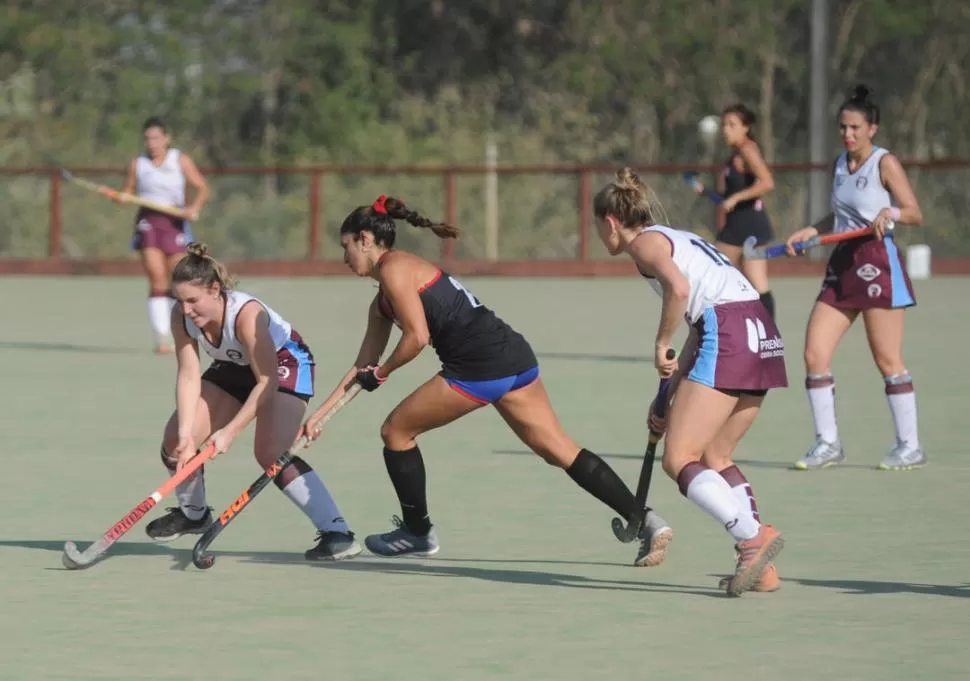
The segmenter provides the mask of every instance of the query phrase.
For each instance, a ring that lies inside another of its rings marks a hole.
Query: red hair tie
[[[388,214],[386,204],[387,196],[382,194],[372,205],[372,209],[376,212],[382,214]]]

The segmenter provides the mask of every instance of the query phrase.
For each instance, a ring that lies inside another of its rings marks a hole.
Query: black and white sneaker
[[[359,555],[364,549],[356,542],[354,532],[345,533],[330,531],[319,531],[317,535],[318,542],[316,546],[305,552],[305,559],[313,561],[336,561],[350,559]]]
[[[197,520],[192,520],[186,517],[181,508],[177,507],[171,507],[166,509],[168,513],[150,522],[146,528],[146,534],[154,540],[162,542],[172,541],[186,534],[202,534],[213,521],[211,507],[207,507],[203,516]]]

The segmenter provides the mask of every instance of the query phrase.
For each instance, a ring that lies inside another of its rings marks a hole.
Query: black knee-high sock
[[[638,506],[634,495],[612,468],[596,454],[584,448],[566,472],[579,486],[611,508],[628,521],[643,521],[643,509]]]
[[[416,446],[409,450],[399,451],[384,448],[384,460],[387,471],[398,496],[402,511],[403,521],[409,531],[419,535],[425,535],[430,531],[431,525],[427,507],[426,486],[426,474],[422,456],[419,447]]]
[[[764,305],[773,319],[775,318],[775,304],[772,292],[771,291],[767,291],[760,294],[761,301]]]

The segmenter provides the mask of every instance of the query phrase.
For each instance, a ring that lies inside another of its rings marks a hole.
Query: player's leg
[[[169,509],[167,514],[153,521],[146,526],[147,535],[158,541],[171,541],[185,534],[200,534],[211,521],[211,509],[206,505],[204,466],[176,488],[175,495],[179,505]],[[198,447],[213,432],[225,426],[235,415],[241,406],[241,402],[212,382],[203,379],[193,427],[193,439]],[[171,474],[175,473],[174,453],[179,442],[177,413],[173,412],[165,427],[161,452],[162,461]]]
[[[649,512],[646,518],[633,493],[611,467],[595,453],[577,444],[564,430],[552,406],[547,392],[536,370],[534,379],[527,384],[504,394],[494,404],[497,411],[524,444],[549,464],[563,469],[571,479],[589,494],[611,508],[629,523],[646,526],[642,539],[647,551],[653,550],[652,566],[662,562],[666,547],[672,537],[672,531],[663,519],[654,512]]]
[[[815,427],[816,441],[804,456],[795,463],[795,468],[802,470],[816,470],[839,464],[845,457],[838,435],[835,400],[835,383],[831,368],[832,357],[838,344],[857,316],[858,310],[837,308],[822,301],[816,301],[807,324],[804,355],[806,375],[805,385]]]
[[[159,248],[154,246],[144,246],[139,250],[143,269],[149,281],[148,315],[154,337],[155,347],[155,352],[162,354],[170,353],[175,349],[171,336],[171,318],[172,302],[170,296],[170,271],[165,252]]]
[[[324,560],[338,560],[352,558],[362,551],[331,494],[318,474],[303,458],[296,456],[274,477],[274,482],[284,495],[306,515],[317,531],[317,546],[306,552],[307,559]],[[257,411],[254,438],[254,451],[257,462],[264,470],[293,445],[306,411],[306,402],[301,396],[277,390]]]
[[[868,341],[874,360],[885,381],[885,391],[894,422],[896,434],[896,444],[878,466],[884,470],[909,470],[926,465],[926,456],[919,444],[916,396],[912,378],[905,366],[902,356],[902,344],[904,328],[904,309],[873,308],[862,311]]]
[[[686,378],[681,382],[669,414],[663,465],[669,476],[676,481],[682,494],[713,518],[732,535],[739,558],[729,590],[734,596],[751,588],[761,577],[768,562],[783,546],[781,535],[770,526],[760,524],[745,505],[739,502],[728,481],[702,461],[703,456],[736,409],[740,398]]]
[[[732,460],[733,454],[739,442],[747,432],[759,413],[764,397],[763,393],[741,393],[738,401],[727,421],[704,451],[702,462],[720,474],[730,486],[733,494],[744,512],[756,523],[761,524],[760,512],[752,486],[738,466]],[[755,582],[752,591],[774,591],[780,587],[780,581],[774,563],[768,563],[760,579]],[[733,577],[726,577],[720,581],[720,588],[725,591]]]
[[[365,543],[368,549],[375,554],[385,556],[428,556],[438,552],[440,547],[428,510],[425,465],[416,438],[423,433],[443,426],[483,406],[483,402],[452,389],[442,375],[435,375],[409,395],[388,415],[381,428],[384,462],[401,507],[402,518],[394,518],[395,529],[389,532],[366,536]]]

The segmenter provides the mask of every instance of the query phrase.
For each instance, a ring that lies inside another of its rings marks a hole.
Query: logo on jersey
[[[747,345],[749,350],[753,353],[757,353],[761,359],[766,359],[784,356],[784,344],[780,337],[776,332],[773,338],[768,338],[766,330],[763,323],[760,319],[754,319],[746,318],[745,323],[747,334]]]
[[[236,361],[241,360],[243,356],[242,353],[237,350],[233,349],[228,349],[226,352],[227,357],[231,360]]]
[[[867,282],[871,282],[881,274],[881,270],[870,263],[867,263],[857,269],[856,273],[859,278]]]
[[[870,284],[867,289],[867,295],[871,298],[878,298],[882,293],[882,287],[878,284]]]
[[[278,366],[278,375],[279,379],[284,380],[288,379],[291,373],[289,368],[285,366]]]
[[[867,186],[868,182],[868,178],[865,176],[861,176],[856,179],[855,185],[858,190],[864,190]]]
[[[840,173],[836,175],[835,181],[836,187],[841,187],[845,183],[846,177],[844,173]]]

